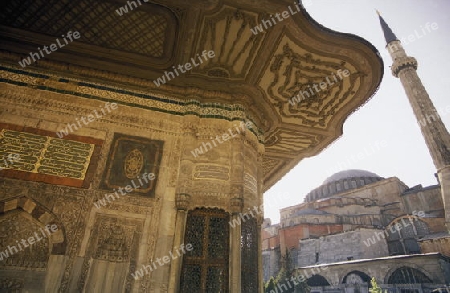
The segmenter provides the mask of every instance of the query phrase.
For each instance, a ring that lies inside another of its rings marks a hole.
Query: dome
[[[322,185],[316,188],[306,195],[305,200],[307,202],[309,202],[325,198],[329,198],[338,194],[343,193],[349,190],[360,188],[364,186],[385,179],[378,175],[369,171],[352,169],[353,170],[345,170],[334,174],[325,180]]]
[[[362,177],[366,177],[381,178],[380,176],[374,173],[364,170],[355,169],[351,169],[349,170],[345,170],[334,174],[326,179],[323,183],[323,184],[327,184],[333,182],[338,181],[342,179],[349,178]]]

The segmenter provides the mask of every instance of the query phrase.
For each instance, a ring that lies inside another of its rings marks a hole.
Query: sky
[[[386,21],[400,40],[405,38],[402,44],[408,55],[418,60],[418,73],[446,127],[450,130],[450,59],[448,55],[450,51],[450,0],[309,0],[304,3],[309,14],[318,22],[326,27],[339,32],[349,33],[362,37],[374,45],[382,56],[385,67],[385,73],[378,91],[369,102],[349,117],[344,124],[342,136],[317,155],[302,161],[264,194],[264,217],[272,219],[272,224],[279,223],[279,209],[302,203],[306,194],[313,189],[321,185],[326,178],[339,171],[349,169],[361,169],[373,172],[385,178],[397,177],[410,187],[420,184],[426,186],[438,184],[435,175],[436,171],[417,122],[400,81],[391,74],[390,68],[392,61],[385,47],[385,41],[375,9],[379,10]],[[425,29],[426,23],[435,24],[429,31]],[[408,35],[416,35],[412,41],[408,40]]]

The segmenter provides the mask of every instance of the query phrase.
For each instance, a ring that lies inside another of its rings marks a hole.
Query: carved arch
[[[387,272],[385,276],[384,284],[389,284],[389,280],[393,275],[395,272],[405,268],[410,269],[416,272],[420,272],[422,274],[427,278],[432,281],[434,280],[431,273],[422,267],[424,266],[419,266],[413,263],[399,263],[399,264],[392,266]]]
[[[35,220],[37,224],[43,227],[47,225],[56,225],[59,229],[48,236],[51,241],[52,247],[50,251],[50,255],[65,255],[67,248],[66,232],[63,223],[59,220],[55,214],[33,199],[23,196],[13,198],[9,198],[4,200],[0,200],[0,216],[5,215],[16,210],[21,210],[29,215],[33,219]]]

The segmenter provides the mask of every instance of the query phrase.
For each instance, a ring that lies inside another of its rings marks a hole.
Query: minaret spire
[[[444,206],[447,229],[450,231],[450,135],[440,117],[433,104],[416,71],[418,64],[416,59],[407,55],[400,42],[379,13],[378,13],[387,44],[387,48],[393,61],[391,68],[392,73],[395,77],[399,78],[403,86],[417,120],[421,128],[421,131],[436,168],[441,186],[441,190]]]
[[[398,41],[397,37],[396,36],[393,32],[392,30],[385,21],[378,10],[376,10],[377,13],[379,17],[380,23],[381,26],[385,37],[386,43],[388,44],[394,41]]]

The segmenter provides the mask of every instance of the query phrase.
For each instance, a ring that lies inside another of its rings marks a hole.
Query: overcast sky
[[[392,76],[390,69],[391,59],[385,48],[384,38],[375,9],[378,9],[399,39],[405,38],[403,45],[408,55],[416,58],[419,64],[418,73],[434,104],[438,111],[443,108],[441,118],[450,130],[450,59],[448,55],[450,51],[450,0],[308,0],[307,10],[316,21],[333,30],[357,35],[371,42],[381,53],[385,66],[385,74],[378,91],[369,102],[349,117],[345,123],[343,136],[337,140],[317,156],[303,160],[282,179],[264,194],[265,218],[271,218],[273,224],[279,222],[279,209],[301,203],[308,192],[322,184],[325,179],[338,171],[346,169],[364,169],[375,173],[383,177],[397,177],[410,187],[420,184],[427,186],[436,184],[435,169],[416,120],[399,79]],[[427,23],[436,23],[438,28],[424,34],[422,30]],[[412,42],[408,40],[408,35],[417,35]],[[357,154],[364,152],[362,159],[358,159]]]

